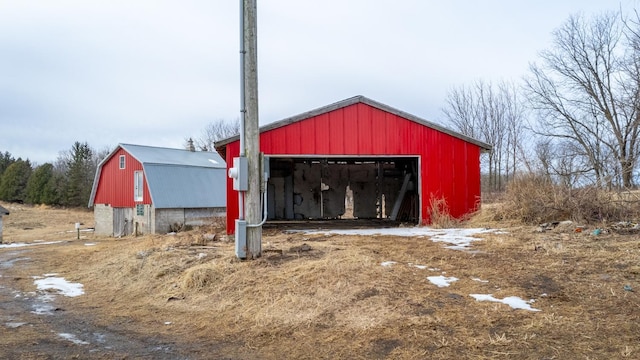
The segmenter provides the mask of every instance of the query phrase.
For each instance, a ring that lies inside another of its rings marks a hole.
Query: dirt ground
[[[0,247],[0,358],[13,359],[419,359],[640,359],[640,237],[632,232],[604,231],[595,236],[592,228],[582,228],[575,224],[560,224],[545,230],[473,219],[470,224],[500,230],[480,235],[469,251],[452,250],[423,236],[354,236],[294,233],[275,228],[265,228],[262,259],[241,262],[234,257],[234,243],[227,241],[222,228],[213,226],[171,235],[128,237],[119,239],[100,237],[84,230],[79,240],[73,226],[78,221],[85,230],[93,226],[93,215],[89,211],[52,209],[1,203],[12,213],[4,218],[4,245]],[[55,276],[83,286],[84,294],[72,297],[36,288],[35,280]],[[518,296],[539,312],[513,308],[501,302],[477,301],[471,294],[490,294],[497,299]],[[448,287],[438,287],[426,278],[433,276],[457,277]],[[25,242],[32,246],[6,246]]]

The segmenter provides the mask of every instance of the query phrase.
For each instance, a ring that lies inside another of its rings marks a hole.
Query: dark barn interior
[[[418,223],[419,215],[418,157],[275,157],[271,156],[269,160],[270,177],[268,183],[268,220],[275,220],[384,219],[395,221]]]

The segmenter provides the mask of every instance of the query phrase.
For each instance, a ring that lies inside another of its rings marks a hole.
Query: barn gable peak
[[[398,116],[408,120],[447,134],[473,144],[485,151],[490,151],[492,147],[491,145],[429,121],[419,117],[403,111],[361,95],[358,95],[318,108],[287,118],[260,127],[260,133],[286,126],[301,121],[326,113],[360,103],[365,104],[372,107]],[[239,140],[239,135],[235,136],[215,142],[215,148],[219,153],[224,154],[226,145]]]

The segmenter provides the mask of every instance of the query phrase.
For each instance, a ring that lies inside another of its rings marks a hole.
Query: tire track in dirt
[[[174,341],[165,338],[145,336],[127,331],[126,324],[113,324],[108,327],[98,327],[93,324],[89,315],[57,307],[56,302],[57,295],[41,291],[26,293],[18,289],[17,282],[27,280],[15,275],[20,266],[30,263],[29,250],[20,250],[4,251],[0,249],[0,325],[2,329],[0,337],[0,358],[9,359],[49,359],[72,358],[111,359],[192,359],[191,355],[195,349],[184,349]]]

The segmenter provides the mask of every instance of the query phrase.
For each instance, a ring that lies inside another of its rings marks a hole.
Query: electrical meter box
[[[237,191],[248,191],[248,163],[246,157],[234,157],[233,160],[233,167],[229,169],[229,177],[233,179],[233,189]]]
[[[235,252],[237,257],[244,260],[247,256],[247,236],[246,234],[247,224],[245,220],[235,219]]]

